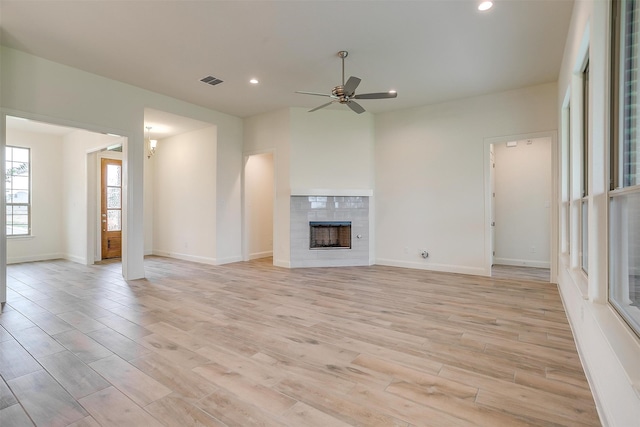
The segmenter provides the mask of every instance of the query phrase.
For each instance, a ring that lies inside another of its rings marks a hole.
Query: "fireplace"
[[[309,225],[310,232],[309,249],[351,249],[351,221],[311,221]]]
[[[369,195],[292,195],[290,201],[290,262],[289,266],[293,268],[355,266],[371,265],[369,243],[370,228],[369,217]]]

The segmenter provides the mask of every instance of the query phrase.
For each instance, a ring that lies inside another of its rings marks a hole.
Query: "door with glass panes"
[[[102,158],[101,163],[101,225],[102,259],[121,258],[122,222],[122,160]]]

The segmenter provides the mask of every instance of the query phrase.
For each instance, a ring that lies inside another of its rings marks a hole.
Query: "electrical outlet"
[[[408,254],[409,253],[409,249],[408,247],[404,247],[404,254]]]
[[[534,246],[532,246],[530,250],[532,254],[533,253],[536,253],[536,247]]]

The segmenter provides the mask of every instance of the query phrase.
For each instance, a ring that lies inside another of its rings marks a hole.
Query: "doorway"
[[[554,185],[555,155],[553,148],[556,140],[554,132],[541,133],[489,139],[485,140],[486,224],[486,275],[500,277],[511,273],[515,277],[524,272],[523,280],[527,278],[527,269],[542,269],[544,274],[552,280],[555,276],[555,265],[557,233],[557,219],[554,214],[557,208]]]
[[[121,258],[122,226],[122,160],[103,158],[101,160],[101,249],[102,259]]]
[[[244,211],[245,217],[244,260],[273,257],[273,231],[275,190],[274,189],[274,156],[272,152],[251,155],[246,157],[244,175]]]

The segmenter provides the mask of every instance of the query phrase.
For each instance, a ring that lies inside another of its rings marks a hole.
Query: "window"
[[[562,169],[563,173],[562,178],[563,182],[562,189],[562,222],[561,226],[562,240],[562,253],[571,254],[570,227],[571,223],[570,219],[571,187],[571,163],[570,159],[571,153],[571,107],[568,103],[565,109],[564,107],[562,118],[564,131],[562,141],[562,161],[563,165]]]
[[[640,334],[640,163],[640,149],[638,127],[640,120],[640,108],[638,96],[638,83],[640,76],[638,57],[640,53],[640,2],[635,0],[613,1],[612,68],[611,139],[610,154],[609,229],[609,301],[639,336]]]
[[[30,218],[31,210],[31,191],[30,168],[30,149],[26,148],[6,146],[6,194],[5,198],[6,202],[6,230],[7,236],[22,236],[30,234],[31,226]]]
[[[588,218],[589,172],[589,157],[588,153],[589,141],[589,65],[588,60],[582,73],[582,92],[583,96],[582,109],[582,132],[581,157],[581,192],[582,196],[580,214],[580,242],[581,246],[580,251],[581,255],[580,260],[582,270],[588,274]]]

